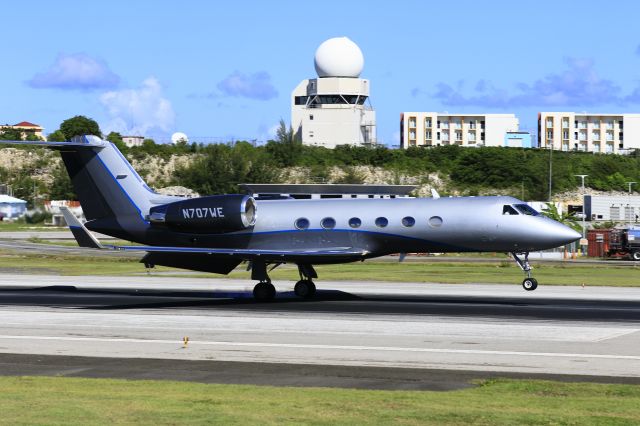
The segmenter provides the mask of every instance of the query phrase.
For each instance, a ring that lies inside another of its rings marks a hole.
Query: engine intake
[[[220,195],[203,197],[179,201],[163,205],[152,207],[148,217],[153,226],[162,227],[167,227],[176,231],[206,233],[220,233],[244,230],[254,225],[256,220],[256,203],[253,197],[245,195]]]

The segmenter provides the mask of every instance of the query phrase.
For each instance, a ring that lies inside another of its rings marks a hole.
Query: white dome
[[[346,37],[339,37],[326,40],[316,50],[314,63],[316,71],[319,77],[348,77],[355,78],[359,77],[362,71],[364,63],[364,59],[361,49],[352,41]]]
[[[188,138],[186,134],[181,132],[175,132],[171,137],[171,142],[174,144],[176,144],[181,141],[188,142]]]

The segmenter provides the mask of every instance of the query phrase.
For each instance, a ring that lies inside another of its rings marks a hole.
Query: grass
[[[53,231],[64,231],[68,230],[68,227],[46,226],[42,223],[38,224],[30,224],[22,222],[16,221],[0,221],[0,233],[3,232],[36,231],[40,232]]]
[[[241,385],[221,385],[163,381],[137,381],[49,377],[1,377],[0,382],[0,410],[3,424],[55,424],[74,425],[97,424],[261,424],[299,424],[332,425],[336,424],[469,425],[559,424],[566,425],[632,425],[640,423],[640,386],[540,381],[492,380],[482,382],[478,387],[452,392],[414,391],[383,391],[313,388],[267,387]]]
[[[522,281],[523,274],[513,262],[497,258],[495,262],[430,262],[428,258],[408,261],[402,263],[387,261],[370,261],[337,265],[320,265],[316,267],[321,281],[338,281],[369,280],[399,282],[465,283],[495,283],[516,284]],[[53,255],[28,253],[5,250],[0,252],[0,271],[38,274],[43,273],[63,275],[104,275],[127,276],[143,274],[146,270],[137,257],[112,256],[98,257],[57,254]],[[542,285],[569,285],[606,286],[640,286],[640,265],[632,263],[622,266],[602,264],[591,264],[548,262],[534,262],[534,275]],[[283,265],[269,274],[274,281],[285,280],[298,280],[298,275],[296,265]],[[250,280],[245,265],[241,264],[229,277]],[[152,271],[166,273],[179,272],[183,270],[156,266]],[[222,276],[202,273],[194,276],[209,278]]]

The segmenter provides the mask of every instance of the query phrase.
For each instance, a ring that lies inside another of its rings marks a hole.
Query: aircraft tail
[[[150,189],[114,144],[94,136],[82,136],[74,139],[70,145],[57,147],[68,172],[87,221],[86,227],[92,230],[130,240],[138,240],[145,232],[148,227],[146,217],[152,204],[152,199],[160,196]]]
[[[86,225],[88,229],[132,241],[141,241],[149,226],[146,216],[155,200],[165,198],[151,190],[120,152],[115,145],[96,136],[79,136],[68,142],[52,142],[0,141],[1,144],[41,146],[60,151],[61,156],[84,212],[87,221]]]

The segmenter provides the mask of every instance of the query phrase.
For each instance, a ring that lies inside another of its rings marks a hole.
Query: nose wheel
[[[537,280],[534,278],[525,278],[522,283],[523,288],[528,291],[532,291],[536,289],[538,285]]]
[[[520,253],[512,252],[511,251],[511,255],[517,264],[526,275],[526,277],[522,283],[524,290],[528,291],[532,291],[536,289],[538,285],[537,280],[531,276],[531,272],[532,268],[528,260],[529,252]],[[524,255],[524,258],[520,258],[519,255]]]

